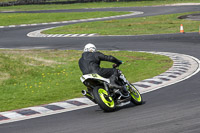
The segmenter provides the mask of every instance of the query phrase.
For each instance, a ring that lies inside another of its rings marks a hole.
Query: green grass
[[[31,24],[36,23],[51,22],[66,21],[70,20],[85,19],[90,18],[105,17],[112,16],[121,15],[129,13],[130,12],[113,12],[109,11],[111,12],[82,12],[64,13],[35,13],[31,14],[29,13],[14,13],[4,14],[0,14],[0,26],[16,25],[23,24]]]
[[[81,96],[81,90],[85,88],[80,79],[81,73],[79,69],[78,62],[82,52],[81,51],[67,50],[0,50],[0,95],[1,93],[0,102],[0,111],[3,111],[17,109],[32,106],[50,103],[53,102],[65,100]],[[165,71],[172,66],[172,60],[165,56],[156,55],[144,53],[136,52],[129,52],[123,51],[117,52],[107,51],[103,51],[103,53],[113,55],[125,62],[120,68],[131,82],[135,82],[141,80],[152,77],[161,73]],[[112,63],[107,63],[103,62],[102,67],[111,67]]]
[[[192,13],[180,13],[178,14],[163,15],[155,16],[143,17],[139,18],[135,18],[119,20],[115,20],[101,21],[95,22],[83,23],[71,25],[60,27],[45,31],[42,33],[53,34],[77,34],[88,33],[86,34],[93,33],[97,33],[101,35],[131,35],[152,34],[173,33],[179,33],[180,31],[180,24],[183,24],[185,33],[186,32],[198,32],[199,26],[200,21],[195,21],[180,19],[176,18],[182,15],[190,14]]]
[[[123,2],[100,2],[82,3],[73,4],[55,5],[28,5],[16,6],[4,7],[0,7],[0,10],[3,11],[21,11],[38,10],[48,10],[65,9],[73,9],[90,8],[94,8],[111,7],[125,7],[140,6],[144,6],[161,5],[165,4],[180,3],[200,3],[200,1],[198,0],[139,0],[141,1]]]

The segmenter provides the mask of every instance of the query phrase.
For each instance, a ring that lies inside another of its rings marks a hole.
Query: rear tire
[[[116,107],[116,105],[113,99],[111,98],[113,97],[108,97],[108,93],[107,92],[104,88],[105,87],[102,87],[98,86],[93,89],[93,94],[96,101],[102,110],[107,111],[105,112],[110,112],[115,111]]]
[[[143,99],[140,93],[135,87],[134,85],[130,84],[129,88],[129,92],[131,96],[131,102],[137,105],[139,105],[143,104]]]

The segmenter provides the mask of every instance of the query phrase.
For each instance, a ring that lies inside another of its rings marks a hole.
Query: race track
[[[10,123],[0,125],[0,132],[3,133],[95,133],[122,133],[120,132],[129,133],[196,133],[200,132],[200,96],[199,83],[200,75],[199,73],[184,81],[178,83],[149,93],[143,94],[144,100],[147,102],[141,106],[135,106],[131,104],[121,108],[117,111],[112,113],[105,113],[96,106],[79,110],[53,115],[32,119]],[[136,36],[111,36],[89,37],[67,38],[31,38],[27,37],[27,33],[37,30],[58,25],[47,25],[45,26],[32,26],[12,28],[6,28],[0,29],[0,48],[8,48],[31,49],[37,48],[52,49],[82,49],[85,44],[89,42],[94,43],[101,50],[123,50],[146,51],[154,51],[169,52],[185,54],[200,58],[200,35],[197,33],[175,34],[152,35]],[[164,14],[168,14],[195,11],[200,11],[200,6],[168,6],[164,7],[144,7],[122,8],[89,9],[77,10],[62,10],[62,12],[81,11],[114,11],[140,11],[145,13],[134,17],[150,16]],[[55,11],[47,11],[51,13]]]

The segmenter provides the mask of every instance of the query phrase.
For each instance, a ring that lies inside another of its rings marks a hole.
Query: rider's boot
[[[116,80],[117,76],[114,74],[110,77],[110,81],[109,88],[123,89],[123,86],[121,86],[117,84],[116,85],[117,78]]]
[[[125,87],[121,86],[114,84],[109,84],[109,88],[110,88],[123,89]]]
[[[119,85],[117,84],[118,78],[122,79],[124,82],[125,83],[127,83],[128,82],[125,77],[119,69],[118,71],[117,71],[110,77],[110,81],[109,88],[113,88],[120,89],[123,95],[126,96],[130,93],[128,91],[126,85],[127,84],[123,85]]]

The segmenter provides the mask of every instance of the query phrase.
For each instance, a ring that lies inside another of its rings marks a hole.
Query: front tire
[[[128,89],[131,96],[131,102],[137,105],[139,105],[143,104],[143,99],[140,93],[135,87],[134,85],[130,84],[129,87],[129,89]]]
[[[107,112],[111,112],[115,110],[116,109],[116,105],[112,97],[109,97],[107,91],[103,88],[105,87],[103,87],[98,86],[93,89],[93,94],[96,101],[102,110],[103,110]]]

